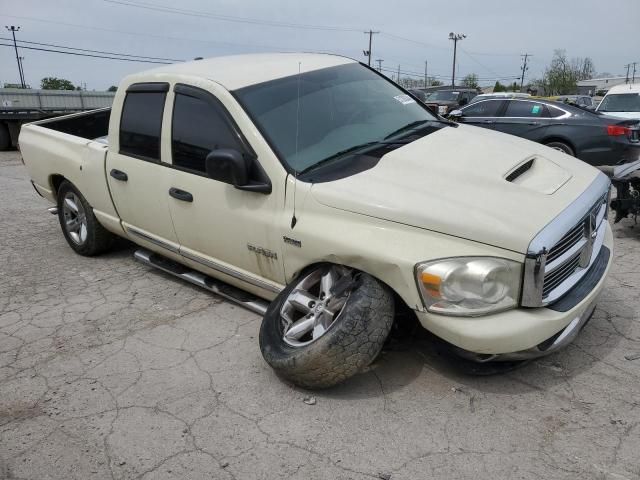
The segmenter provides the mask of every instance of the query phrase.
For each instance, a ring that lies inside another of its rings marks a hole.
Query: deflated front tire
[[[373,361],[379,353],[391,329],[394,315],[394,299],[390,290],[370,275],[341,266],[325,264],[306,271],[284,289],[270,305],[263,319],[260,332],[260,347],[264,358],[277,373],[295,384],[307,388],[326,388],[339,383],[361,371]]]

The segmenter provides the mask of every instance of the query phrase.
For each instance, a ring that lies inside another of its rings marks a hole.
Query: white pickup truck
[[[54,203],[66,241],[79,255],[96,255],[109,247],[114,236],[126,237],[143,248],[135,253],[136,258],[243,304],[264,315],[259,338],[264,359],[282,376],[304,387],[328,387],[362,370],[378,355],[400,310],[413,312],[423,326],[450,344],[459,355],[479,362],[529,359],[552,353],[571,341],[591,316],[612,260],[612,233],[607,219],[609,179],[597,170],[558,151],[508,135],[446,121],[382,75],[354,60],[332,55],[276,54],[224,57],[172,65],[126,77],[119,86],[112,108],[24,125],[19,139],[24,160],[37,192]]]

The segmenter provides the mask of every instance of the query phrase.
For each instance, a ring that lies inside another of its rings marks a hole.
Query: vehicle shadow
[[[453,353],[450,345],[418,326],[408,335],[393,336],[386,344],[381,354],[367,371],[338,386],[322,391],[322,395],[334,398],[365,398],[382,396],[408,387],[415,382],[422,382],[428,388],[442,389],[442,385],[461,390],[503,394],[522,394],[546,390],[569,381],[574,377],[591,369],[617,349],[621,340],[630,335],[634,320],[634,311],[627,301],[614,289],[604,291],[593,316],[573,343],[555,354],[525,362],[494,362],[481,364],[461,358]]]

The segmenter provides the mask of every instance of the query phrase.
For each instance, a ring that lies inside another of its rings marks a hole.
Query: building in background
[[[617,76],[611,77],[596,78],[578,81],[577,84],[577,94],[582,95],[604,95],[611,87],[626,83],[628,77],[624,76]],[[640,82],[640,77],[635,80]]]

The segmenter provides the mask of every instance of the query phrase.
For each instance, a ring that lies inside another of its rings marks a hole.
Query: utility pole
[[[400,84],[400,65],[398,65],[397,83]]]
[[[455,78],[456,62],[457,46],[457,42],[467,37],[466,36],[465,34],[457,34],[453,32],[452,31],[449,35],[449,39],[454,41],[453,67],[452,70],[452,87],[455,87]]]
[[[370,31],[365,31],[364,33],[369,35],[369,46],[368,50],[364,50],[363,53],[367,58],[368,56],[368,65],[371,66],[372,50],[372,38],[374,34],[376,34],[380,33],[379,31],[375,31],[369,30]]]
[[[633,65],[632,82],[633,83],[635,83],[635,79],[636,69],[637,62],[633,62],[632,65]]]
[[[24,74],[24,70],[23,63],[24,57],[21,56],[18,58],[19,62],[19,67],[21,74],[21,78],[23,79],[25,86],[24,88],[26,88],[26,78]]]
[[[629,75],[631,64],[628,64],[624,66],[627,70],[625,83],[629,84]]]
[[[427,87],[428,77],[428,62],[429,61],[425,60],[425,66],[424,83],[424,87]]]
[[[528,69],[527,65],[527,61],[529,57],[533,56],[533,55],[526,53],[520,57],[523,57],[523,66],[521,67],[522,73],[520,85],[520,90],[522,91],[524,80],[525,74]]]
[[[19,25],[18,27],[11,25],[13,26],[4,26],[7,30],[12,32],[14,47],[17,62],[19,71],[20,81],[22,88],[26,88],[26,87],[21,66],[16,42],[15,32],[20,30]]]
[[[383,60],[384,59],[377,59],[375,60],[378,64],[377,70],[380,72],[382,72],[382,67],[381,67]]]

